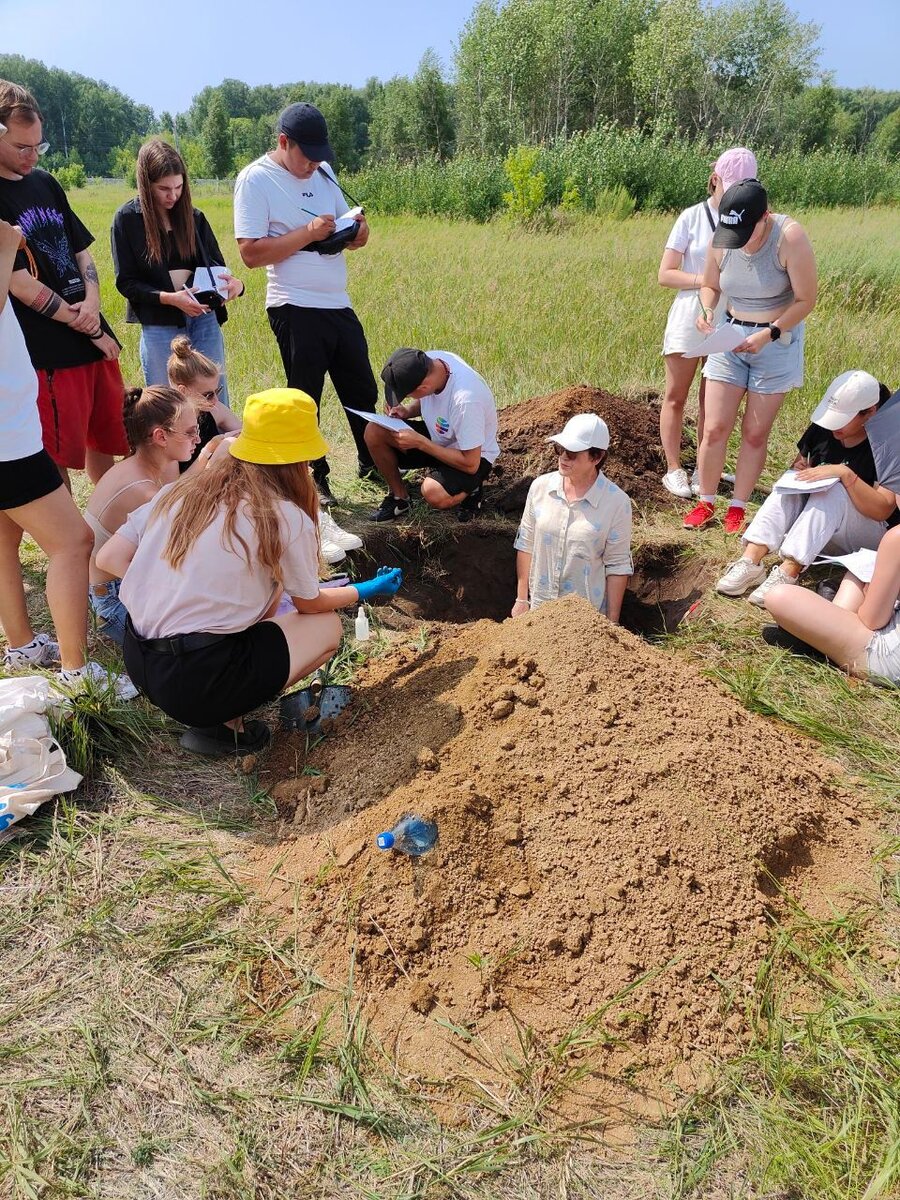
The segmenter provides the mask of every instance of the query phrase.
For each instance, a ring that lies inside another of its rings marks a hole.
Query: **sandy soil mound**
[[[410,649],[370,665],[344,722],[308,759],[324,776],[295,775],[305,751],[303,739],[281,738],[268,766],[292,838],[259,852],[253,867],[260,890],[287,909],[286,919],[313,951],[319,975],[337,987],[346,983],[355,954],[355,988],[377,1030],[411,1072],[444,1078],[471,1073],[472,1046],[520,1046],[513,1023],[531,1028],[534,1046],[557,1046],[579,1022],[583,1042],[565,1043],[567,1055],[599,1040],[602,1069],[591,1069],[593,1093],[620,1099],[623,1078],[650,1089],[676,1065],[735,1048],[745,1029],[745,1007],[767,942],[767,914],[777,890],[765,872],[816,895],[835,891],[840,880],[864,873],[868,826],[810,743],[747,712],[692,668],[610,624],[581,599],[568,599],[502,625],[479,621],[420,654]],[[440,846],[418,863],[374,848],[374,836],[411,810],[439,822]]]
[[[639,504],[665,502],[668,497],[660,482],[665,465],[659,442],[659,403],[643,399],[629,400],[592,387],[577,385],[548,395],[525,400],[499,412],[499,439],[501,455],[490,485],[490,504],[502,511],[519,515],[531,482],[539,474],[555,469],[556,457],[545,438],[559,432],[570,417],[579,413],[596,412],[610,426],[611,444],[605,472]]]

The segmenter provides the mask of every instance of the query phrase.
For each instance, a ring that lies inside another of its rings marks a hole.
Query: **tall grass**
[[[640,211],[676,211],[704,196],[711,164],[723,146],[648,137],[635,130],[607,127],[576,134],[540,150],[537,166],[547,179],[546,206],[559,205],[568,186],[575,185],[585,212],[595,211],[599,195],[617,188],[625,188]],[[414,162],[385,161],[372,164],[345,180],[349,189],[377,214],[464,217],[485,221],[501,208],[505,182],[502,160],[462,154],[444,164],[430,157]],[[804,154],[759,150],[759,172],[778,208],[850,206],[900,202],[900,164],[896,160],[834,148]]]

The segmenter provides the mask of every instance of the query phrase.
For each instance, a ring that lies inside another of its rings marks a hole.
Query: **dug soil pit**
[[[265,765],[283,822],[278,843],[255,851],[249,868],[260,893],[284,910],[284,926],[308,948],[310,964],[325,986],[323,1009],[351,979],[355,999],[409,1080],[434,1097],[443,1083],[455,1094],[478,1083],[508,1097],[527,1091],[532,1104],[567,1110],[657,1112],[695,1082],[712,1056],[735,1052],[744,1040],[779,883],[803,897],[838,899],[842,880],[864,878],[871,832],[867,816],[808,741],[751,713],[689,665],[606,621],[581,599],[566,599],[503,625],[484,621],[454,631],[443,625],[430,649],[401,648],[368,664],[357,683],[355,701],[310,754],[300,735],[282,735]],[[407,812],[422,813],[440,826],[439,846],[421,861],[375,849],[375,836]],[[286,998],[295,984],[272,968],[266,984]]]
[[[611,441],[604,473],[627,492],[636,506],[661,505],[672,500],[660,482],[666,467],[659,441],[659,402],[655,397],[623,398],[594,387],[576,386],[543,396],[529,399],[503,409],[498,415],[500,458],[485,490],[488,503],[503,512],[519,514],[524,506],[529,486],[536,476],[556,468],[556,453],[545,439],[560,432],[569,418],[580,413],[593,412],[602,417],[610,428]]]

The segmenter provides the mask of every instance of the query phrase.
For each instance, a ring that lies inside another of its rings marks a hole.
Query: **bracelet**
[[[104,335],[105,337],[105,332],[101,326],[97,333],[92,335],[87,336],[92,340],[100,340]]]

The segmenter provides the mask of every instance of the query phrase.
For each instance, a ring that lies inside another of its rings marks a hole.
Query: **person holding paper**
[[[757,179],[745,179],[726,190],[719,207],[719,222],[708,249],[700,295],[701,312],[696,323],[699,333],[712,334],[714,311],[722,295],[728,297],[727,321],[746,335],[733,349],[709,355],[703,373],[706,380],[706,418],[698,455],[700,483],[699,503],[684,519],[685,528],[702,528],[715,518],[716,492],[726,457],[727,445],[742,401],[746,396],[733,496],[724,519],[725,533],[739,534],[744,524],[746,504],[765,464],[770,430],[787,392],[803,383],[803,323],[816,304],[817,277],[814,253],[804,229],[790,217],[769,212],[767,192]]]
[[[681,465],[681,444],[685,405],[696,371],[698,359],[684,357],[683,352],[696,343],[698,338],[695,322],[707,248],[718,221],[718,205],[725,191],[738,181],[758,175],[756,157],[744,147],[732,147],[722,153],[712,165],[707,187],[708,199],[685,210],[678,217],[667,239],[658,274],[658,282],[662,287],[678,289],[669,311],[664,337],[665,391],[660,412],[660,437],[666,461],[666,473],[662,478],[663,485],[671,494],[687,499],[698,492],[699,482],[696,470],[691,480]],[[705,411],[705,380],[701,377],[698,399],[697,440],[702,440]]]
[[[802,572],[822,553],[837,554],[863,548],[876,549],[888,528],[900,521],[894,493],[878,483],[871,446],[866,435],[866,423],[890,396],[890,390],[867,372],[851,370],[833,380],[811,418],[811,424],[797,443],[799,454],[793,465],[797,482],[834,481],[826,490],[803,493],[781,490],[777,483],[743,535],[744,553],[720,578],[715,589],[723,595],[739,597],[752,588],[749,601],[763,608],[767,594],[778,585],[796,585]],[[766,576],[763,559],[777,550],[781,559]]]
[[[496,405],[489,385],[473,368],[457,355],[447,351],[404,348],[394,351],[382,371],[388,415],[406,424],[393,428],[369,420],[364,434],[375,464],[388,485],[389,493],[369,519],[378,522],[392,521],[410,512],[410,499],[402,472],[421,467],[429,468],[422,485],[422,500],[438,510],[457,508],[459,521],[469,521],[482,507],[483,484],[499,454]]]
[[[110,235],[117,290],[127,299],[126,322],[141,325],[140,356],[146,385],[167,385],[167,365],[174,337],[185,333],[193,346],[215,362],[222,373],[222,403],[229,405],[224,373],[224,343],[221,327],[228,318],[226,304],[244,293],[244,284],[228,272],[217,240],[203,212],[193,207],[187,168],[178,151],[160,138],[152,138],[140,148],[136,166],[138,197],[126,203],[115,214]]]
[[[866,584],[851,573],[846,574],[833,602],[808,589],[777,586],[766,596],[765,606],[780,628],[827,656],[833,663],[852,674],[868,677],[874,681],[900,685],[900,530],[900,526],[886,533],[880,543],[871,581]]]
[[[276,147],[244,168],[237,177],[234,196],[234,229],[242,260],[248,268],[265,267],[267,276],[266,306],[269,322],[279,347],[288,386],[302,390],[320,405],[326,372],[330,376],[356,445],[360,477],[373,474],[373,462],[365,440],[365,420],[350,410],[375,411],[378,393],[363,328],[350,303],[345,255],[324,244],[333,235],[348,206],[330,165],[334,157],[324,116],[309,103],[293,103],[278,116]],[[327,460],[312,465],[322,504],[333,504]],[[360,210],[357,235],[340,249],[357,250],[368,244],[369,228]]]

